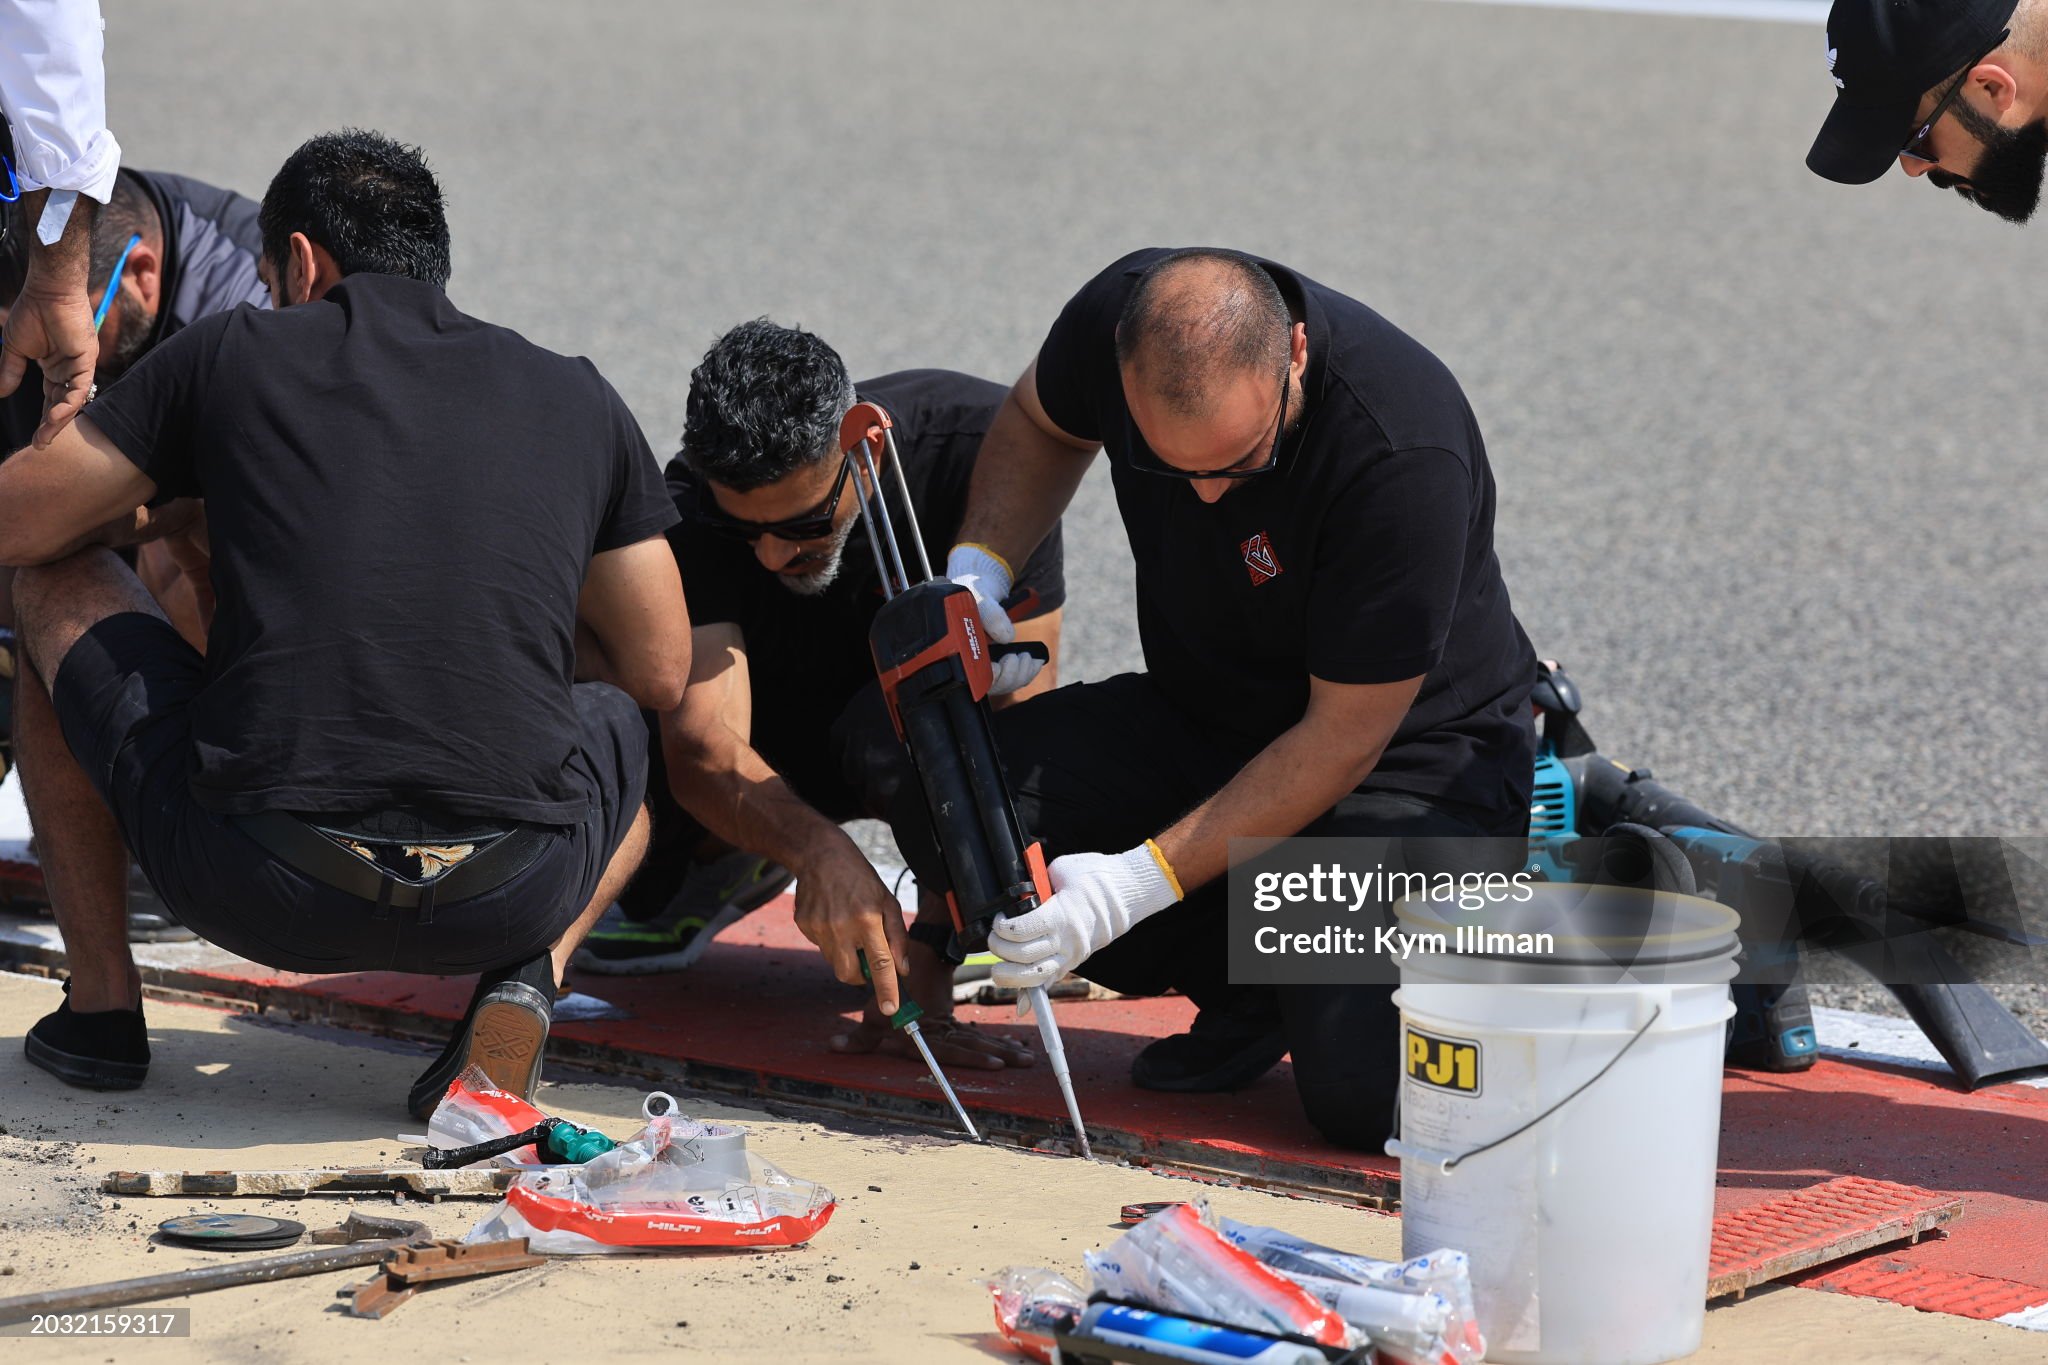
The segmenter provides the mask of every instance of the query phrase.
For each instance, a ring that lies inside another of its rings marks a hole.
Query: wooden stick
[[[435,1171],[413,1168],[331,1168],[190,1172],[168,1171],[116,1171],[106,1176],[100,1188],[107,1194],[148,1197],[301,1197],[315,1193],[352,1194],[375,1193],[409,1194],[432,1200],[444,1197],[501,1197],[522,1169],[505,1167],[483,1167]]]

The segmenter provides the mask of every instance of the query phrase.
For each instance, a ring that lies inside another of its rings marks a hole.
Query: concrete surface
[[[9,1362],[86,1360],[336,1362],[393,1360],[573,1362],[676,1358],[817,1362],[1015,1360],[993,1335],[982,1277],[1008,1263],[1045,1264],[1079,1278],[1081,1252],[1110,1241],[1123,1202],[1184,1198],[1204,1188],[1128,1169],[878,1130],[860,1135],[684,1097],[687,1113],[747,1124],[750,1150],[840,1195],[838,1213],[806,1248],[775,1252],[565,1260],[513,1275],[431,1289],[380,1323],[341,1316],[334,1290],[364,1277],[357,1271],[215,1292],[166,1305],[193,1310],[190,1339],[6,1344]],[[180,1213],[229,1207],[325,1226],[347,1216],[342,1200],[116,1200],[96,1193],[101,1174],[113,1169],[209,1169],[382,1163],[402,1150],[393,1134],[416,1129],[399,1102],[424,1055],[188,1006],[151,1004],[152,1074],[144,1091],[108,1095],[68,1089],[7,1050],[0,1057],[0,1173],[9,1191],[0,1244],[0,1297],[217,1262],[220,1254],[151,1246],[154,1225]],[[1709,1313],[1702,1359],[1720,1361],[2038,1360],[2039,1337],[2016,1329],[1808,1290],[1775,1288]],[[1385,1216],[1238,1190],[1211,1191],[1221,1211],[1376,1256],[1399,1251],[1399,1223]],[[538,1098],[545,1109],[620,1133],[640,1094],[619,1086],[552,1084]],[[0,1036],[16,1036],[59,999],[51,983],[0,974]],[[461,1235],[487,1205],[468,1200],[366,1207],[424,1220],[438,1235]]]

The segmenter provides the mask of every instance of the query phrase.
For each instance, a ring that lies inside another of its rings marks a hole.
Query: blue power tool
[[[2004,926],[1931,910],[1910,896],[1895,900],[1886,884],[1812,853],[1761,838],[1687,800],[1640,769],[1599,754],[1580,719],[1581,694],[1561,667],[1541,664],[1532,702],[1541,721],[1530,831],[1530,871],[1553,881],[1589,880],[1579,841],[1626,828],[1653,832],[1681,852],[1694,889],[1751,918],[1784,913],[1787,932],[1780,943],[1746,937],[1746,954],[1783,953],[1771,974],[1786,985],[1737,984],[1728,1053],[1729,1064],[1780,1072],[1811,1067],[1818,1045],[1798,963],[1802,945],[1838,951],[1852,960],[1885,960],[1885,984],[1969,1089],[2048,1070],[2048,1045],[2036,1037],[1926,930],[1949,926],[2028,946],[2040,945]],[[1901,915],[1915,921],[1911,931],[1901,931]]]

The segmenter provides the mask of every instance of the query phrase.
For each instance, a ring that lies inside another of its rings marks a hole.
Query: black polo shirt
[[[1367,307],[1276,263],[1261,262],[1308,330],[1303,416],[1281,447],[1279,469],[1244,481],[1209,505],[1185,481],[1142,471],[1129,462],[1129,418],[1114,350],[1116,321],[1139,276],[1168,250],[1148,248],[1113,263],[1070,300],[1042,346],[1036,368],[1037,394],[1051,420],[1076,437],[1104,442],[1136,566],[1138,620],[1147,668],[1173,702],[1224,738],[1262,746],[1300,719],[1312,676],[1336,683],[1382,683],[1422,676],[1421,691],[1365,787],[1400,790],[1503,812],[1529,800],[1533,746],[1528,710],[1534,654],[1512,611],[1493,547],[1494,485],[1477,424],[1455,379],[1432,354]]]
[[[395,276],[353,274],[318,302],[272,311],[247,306],[196,321],[154,349],[84,412],[168,497],[206,499],[217,610],[208,643],[205,684],[192,707],[195,800],[215,811],[367,812],[402,805],[554,825],[581,819],[589,783],[570,771],[578,736],[571,695],[576,604],[592,555],[659,535],[676,519],[651,452],[626,406],[587,360],[556,355],[457,310],[437,287]]]
[[[814,597],[799,596],[782,586],[745,543],[708,529],[699,521],[707,491],[679,454],[667,466],[668,488],[683,519],[670,533],[695,625],[729,621],[742,629],[756,695],[755,725],[759,751],[770,754],[775,732],[793,718],[807,730],[830,723],[855,692],[875,677],[867,634],[882,600],[867,534],[857,528],[845,548],[840,573],[828,590]],[[940,574],[963,517],[970,479],[980,443],[1008,391],[994,382],[955,372],[929,369],[899,372],[856,384],[859,398],[877,403],[890,415],[931,565]],[[1018,571],[1017,591],[1036,590],[1040,615],[1064,604],[1061,531],[1058,525]],[[768,696],[803,710],[802,717],[785,718],[761,701]],[[906,525],[896,526],[905,562],[916,573]]]

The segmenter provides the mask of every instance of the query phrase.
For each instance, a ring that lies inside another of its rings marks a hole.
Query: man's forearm
[[[1297,833],[1327,811],[1369,774],[1383,751],[1384,743],[1365,756],[1347,752],[1320,727],[1300,723],[1273,740],[1224,787],[1154,838],[1186,893],[1224,874],[1229,864],[1229,841],[1234,838],[1282,839]]]
[[[574,655],[573,676],[576,682],[601,682],[616,686],[620,686],[618,676],[602,644],[588,624],[579,618],[574,627]]]
[[[726,728],[715,734],[691,735],[665,720],[662,737],[672,796],[712,834],[733,846],[799,870],[826,840],[845,838],[838,826],[801,799],[759,754]]]
[[[1056,524],[1072,498],[1094,454],[1046,433],[1026,414],[1014,390],[1003,403],[983,441],[972,476],[967,507],[956,541],[983,545],[1005,561],[1013,574],[1021,572],[1024,562]]]
[[[134,510],[82,531],[63,542],[46,547],[17,567],[54,563],[94,546],[118,550],[130,548],[158,539],[170,533],[147,506],[139,506]]]
[[[63,233],[56,242],[44,246],[35,233],[47,203],[49,191],[39,190],[22,195],[23,218],[29,225],[29,270],[23,293],[36,289],[83,293],[88,289],[91,237],[100,205],[83,195],[77,197]]]

